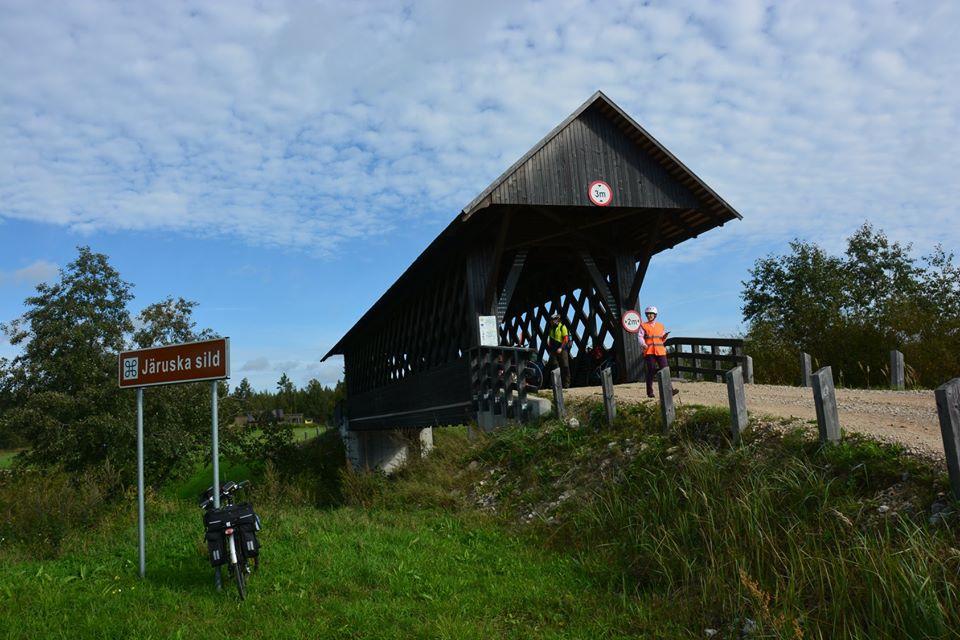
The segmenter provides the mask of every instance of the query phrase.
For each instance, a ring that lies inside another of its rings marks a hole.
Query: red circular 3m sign
[[[612,190],[606,182],[598,180],[590,184],[588,191],[588,196],[591,202],[598,206],[606,206],[610,204],[612,200]]]

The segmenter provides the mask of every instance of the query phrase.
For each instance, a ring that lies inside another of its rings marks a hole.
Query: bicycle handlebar
[[[229,498],[239,490],[244,489],[250,485],[250,480],[246,480],[238,482],[227,481],[220,486],[220,498]],[[199,506],[204,509],[213,503],[213,495],[214,489],[212,486],[200,495]]]

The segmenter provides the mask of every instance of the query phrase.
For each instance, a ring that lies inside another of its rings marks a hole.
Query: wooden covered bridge
[[[619,382],[641,380],[642,352],[636,336],[621,328],[621,313],[635,307],[652,256],[742,216],[605,95],[597,92],[469,203],[412,264],[326,355],[343,354],[347,395],[345,414],[351,430],[376,430],[456,424],[476,417],[476,354],[480,341],[478,317],[495,315],[502,347],[527,344],[543,359],[549,314],[558,309],[571,332],[573,385],[585,384],[583,356],[591,346],[601,344],[615,353]]]

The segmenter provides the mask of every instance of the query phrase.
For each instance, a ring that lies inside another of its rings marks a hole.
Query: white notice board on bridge
[[[479,328],[479,342],[480,346],[499,346],[498,329],[498,325],[496,316],[478,316]]]

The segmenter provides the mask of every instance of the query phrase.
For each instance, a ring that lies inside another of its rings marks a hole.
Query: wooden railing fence
[[[670,337],[666,341],[670,369],[673,376],[689,379],[723,382],[726,372],[738,366],[743,367],[746,375],[748,367],[748,359],[744,352],[744,341],[739,339],[682,337]]]

